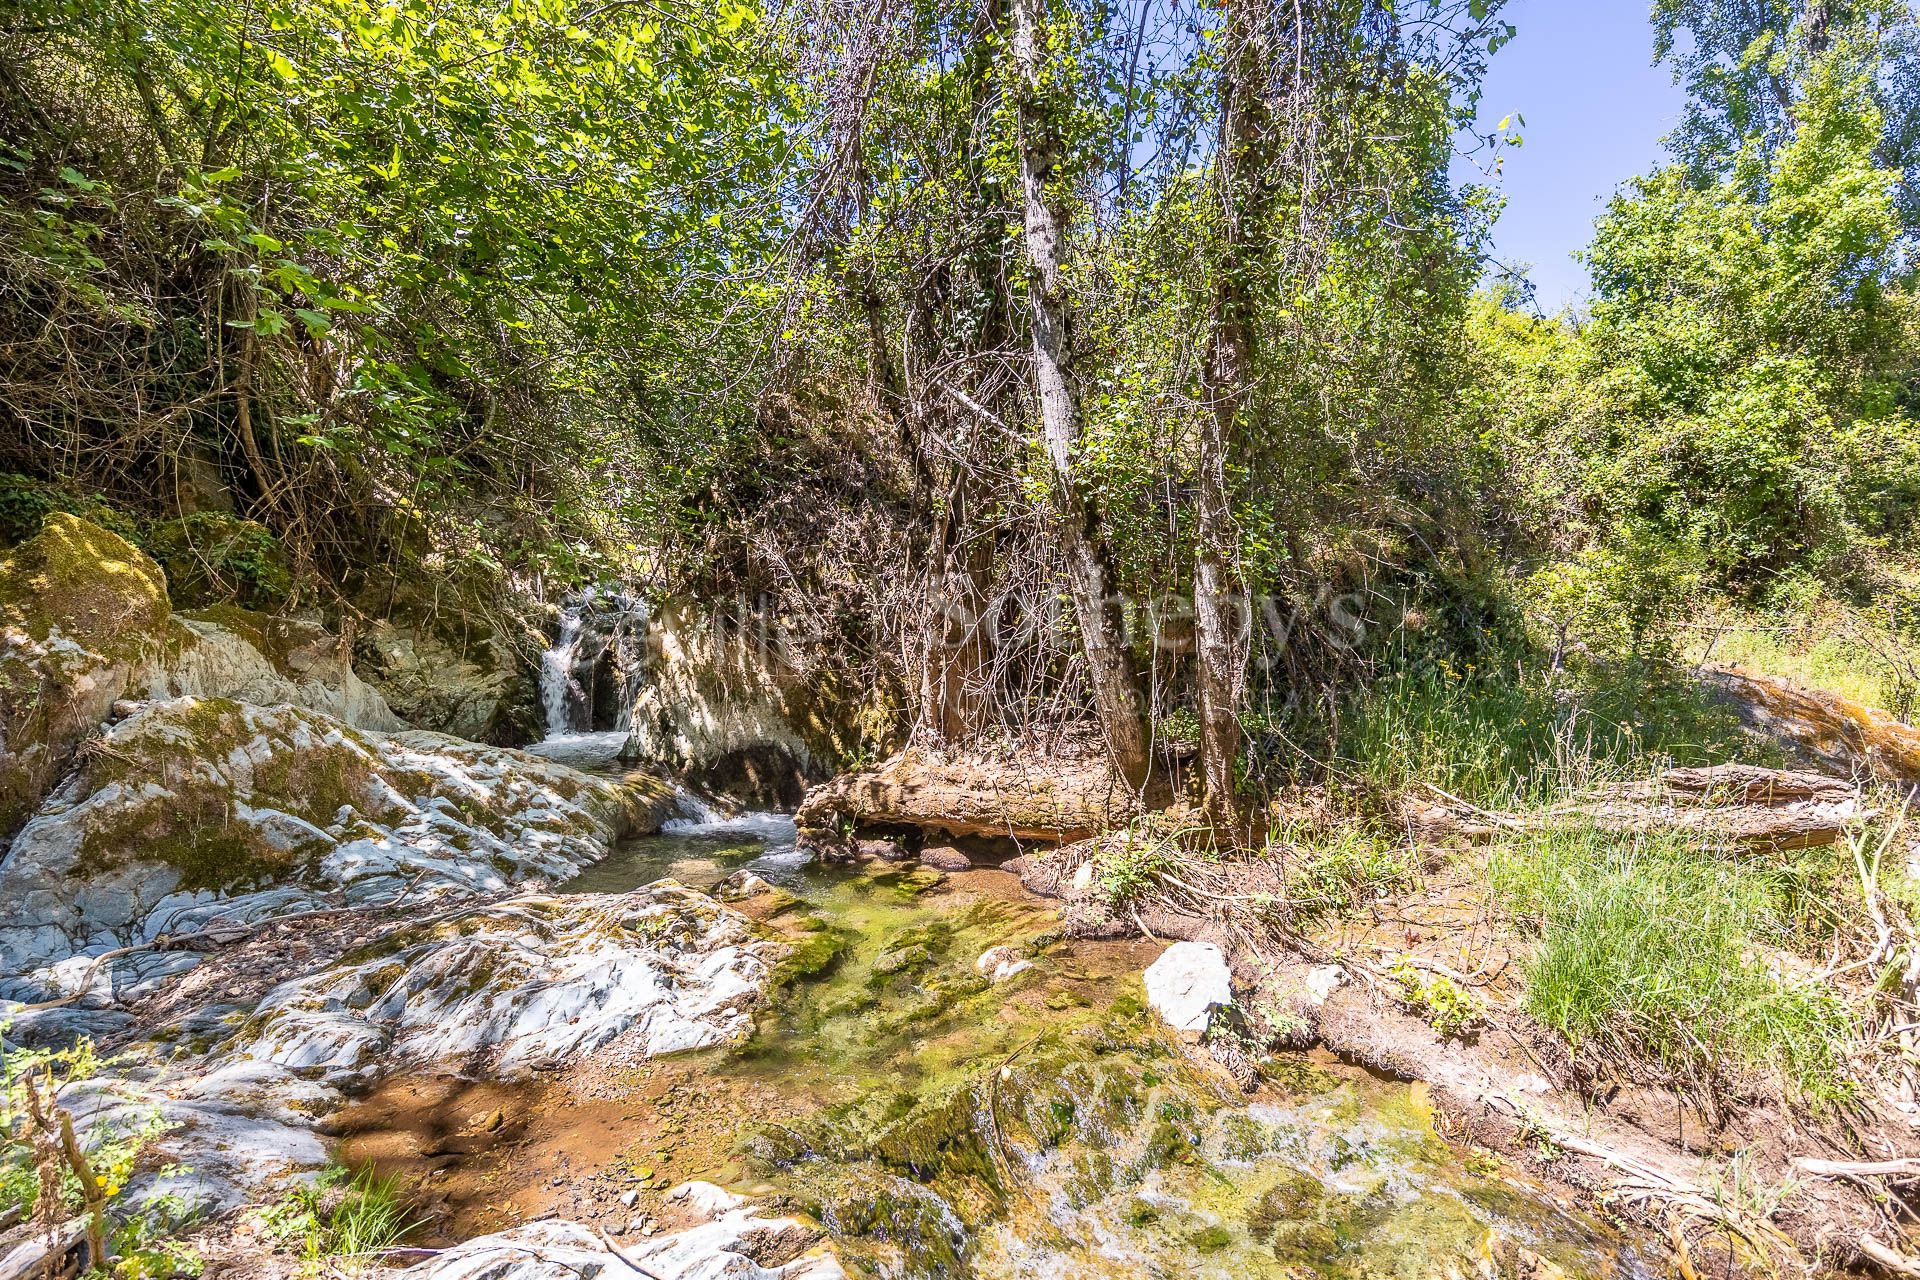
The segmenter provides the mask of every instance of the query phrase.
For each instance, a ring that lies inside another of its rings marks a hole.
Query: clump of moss
[[[281,541],[262,524],[224,513],[205,511],[153,523],[140,540],[166,571],[176,602],[185,607],[229,603],[255,610],[272,610],[284,604],[292,588],[291,562]]]
[[[0,649],[0,837],[9,834],[27,818],[119,695],[135,662],[159,647],[170,616],[163,574],[151,560],[119,535],[67,513],[48,514],[41,530],[0,561],[0,625],[9,639]]]
[[[19,545],[0,565],[0,619],[25,631],[33,640],[44,641],[56,629],[69,639],[109,657],[130,658],[156,635],[170,614],[165,575],[152,559],[121,536],[68,513],[48,515],[40,532]]]
[[[87,825],[76,870],[91,875],[134,860],[162,862],[179,869],[185,889],[220,891],[287,877],[326,845],[317,839],[308,845],[269,840],[262,831],[238,817],[235,781],[211,769],[208,762],[223,762],[258,738],[268,747],[258,753],[246,793],[270,797],[274,807],[323,828],[344,805],[365,809],[374,795],[374,754],[351,733],[327,722],[336,739],[295,744],[289,733],[317,717],[290,707],[259,712],[227,699],[186,699],[156,707],[113,738],[113,748],[88,764],[88,783],[95,790],[113,783],[127,784],[132,798]]]

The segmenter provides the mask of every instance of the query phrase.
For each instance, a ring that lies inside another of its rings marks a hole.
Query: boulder
[[[492,630],[476,629],[471,634],[450,636],[428,626],[383,620],[358,639],[355,646],[357,669],[400,718],[421,728],[488,743],[506,744],[536,740],[545,732],[532,653],[539,645],[529,637],[523,646]]]
[[[1144,977],[1148,1004],[1172,1029],[1192,1038],[1207,1031],[1215,1008],[1233,1003],[1230,971],[1221,948],[1211,943],[1179,942],[1172,944],[1146,971]]]
[[[914,860],[914,856],[900,842],[889,839],[861,839],[853,842],[853,848],[856,855],[863,859],[891,862],[909,862]]]
[[[996,758],[938,754],[912,747],[872,767],[844,774],[810,791],[795,817],[802,829],[832,830],[847,827],[912,827],[959,836],[1001,837],[1048,843],[1070,843],[1124,825],[1137,811],[1137,799],[1105,757],[1016,753]]]
[[[632,1030],[641,1056],[650,1057],[745,1041],[783,946],[757,936],[748,918],[683,885],[663,881],[629,894],[518,898],[461,912],[384,938],[368,953],[282,985],[264,999],[230,1054],[282,1066],[345,1087],[398,1068],[449,1071],[510,1080],[562,1065]]]
[[[953,872],[970,870],[972,862],[968,855],[953,846],[945,845],[925,847],[919,855],[919,860],[922,864],[942,871]]]
[[[159,650],[170,612],[164,575],[148,556],[117,535],[69,514],[49,514],[40,532],[15,548],[0,564],[0,841],[17,830],[72,763],[81,744],[95,733],[139,665]]]
[[[625,757],[665,770],[702,789],[726,794],[754,807],[792,809],[803,799],[808,785],[828,775],[831,761],[853,755],[865,739],[853,701],[868,691],[843,689],[832,671],[802,671],[783,659],[792,655],[732,622],[669,605],[649,619],[645,682],[639,686],[625,722],[631,727]]]
[[[20,832],[0,870],[0,898],[19,907],[0,927],[0,979],[41,971],[14,993],[30,1000],[111,982],[113,995],[193,964],[190,952],[143,953],[99,972],[89,956],[199,928],[216,919],[243,923],[327,903],[385,902],[405,891],[492,895],[533,879],[564,880],[596,860],[623,834],[656,829],[672,805],[666,785],[636,774],[623,781],[594,777],[518,752],[418,732],[366,734],[320,713],[292,706],[265,708],[218,699],[184,698],[150,704],[112,728],[80,769]]]
[[[1701,678],[1728,698],[1747,726],[1782,743],[1798,755],[1843,774],[1861,773],[1903,786],[1920,785],[1920,730],[1888,713],[1822,690],[1801,688],[1782,679],[1737,667],[1711,666],[1702,669]]]
[[[407,727],[374,689],[359,678],[350,665],[350,645],[315,623],[254,613],[235,607],[218,607],[174,616],[168,644],[133,683],[153,700],[185,696],[225,698],[263,706],[294,705],[325,713],[355,728],[389,732]]]

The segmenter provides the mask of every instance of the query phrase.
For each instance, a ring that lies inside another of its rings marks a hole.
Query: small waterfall
[[[539,682],[547,741],[594,735],[623,734],[630,726],[633,704],[646,677],[649,613],[645,600],[622,591],[602,592],[588,588],[566,599],[561,610],[556,641],[542,656]]]
[[[557,642],[542,656],[540,687],[546,719],[546,731],[549,738],[562,737],[576,731],[576,709],[585,709],[586,693],[574,675],[574,666],[585,624],[582,605],[569,605],[562,610]]]

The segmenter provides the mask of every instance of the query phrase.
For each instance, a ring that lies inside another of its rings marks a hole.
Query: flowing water
[[[585,700],[585,693],[572,673],[584,627],[584,616],[578,608],[563,609],[556,643],[542,655],[540,687],[548,738],[567,735],[574,727],[574,706]]]
[[[636,696],[645,679],[649,612],[643,599],[626,593],[588,590],[569,598],[561,608],[555,642],[542,656],[539,683],[547,741],[628,729]]]
[[[707,1176],[774,1196],[822,1221],[855,1268],[891,1280],[1038,1280],[1055,1277],[1543,1277],[1542,1259],[1571,1276],[1655,1275],[1626,1239],[1495,1160],[1452,1146],[1437,1134],[1422,1091],[1330,1063],[1295,1058],[1272,1064],[1267,1084],[1251,1099],[1168,1040],[1144,1005],[1138,975],[1159,949],[1149,942],[1090,942],[1058,938],[1052,910],[997,870],[945,876],[916,867],[856,872],[815,865],[794,850],[792,822],[775,814],[723,815],[709,809],[672,822],[660,835],[630,842],[565,887],[576,892],[619,892],[667,875],[703,889],[748,869],[779,889],[764,923],[795,943],[793,958],[751,1044],[706,1057],[678,1088],[700,1088],[697,1122],[667,1130],[685,1145],[692,1130],[724,1136]],[[1033,967],[996,986],[976,971],[975,959],[992,946],[1013,946]],[[656,1156],[679,1155],[663,1137]]]

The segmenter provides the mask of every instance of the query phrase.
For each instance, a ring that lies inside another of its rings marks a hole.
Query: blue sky
[[[1503,12],[1519,34],[1492,59],[1480,110],[1483,131],[1511,113],[1525,118],[1522,147],[1506,149],[1498,184],[1508,200],[1494,234],[1495,254],[1503,261],[1529,263],[1541,307],[1549,313],[1587,298],[1586,271],[1569,256],[1588,242],[1593,221],[1618,183],[1662,159],[1660,140],[1676,123],[1683,99],[1666,68],[1651,66],[1652,36],[1648,20],[1649,0],[1512,0]],[[1477,176],[1469,161],[1455,163],[1459,179]]]

